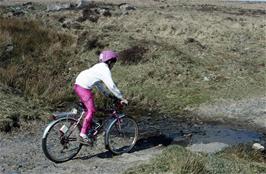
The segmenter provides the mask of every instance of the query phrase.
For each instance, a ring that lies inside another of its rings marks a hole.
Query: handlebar
[[[122,100],[118,99],[118,98],[112,95],[107,96],[110,98],[115,105],[120,107],[128,105],[126,103],[122,103]]]

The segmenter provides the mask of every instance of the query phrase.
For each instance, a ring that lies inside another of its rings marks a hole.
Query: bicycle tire
[[[138,136],[138,126],[136,122],[133,118],[126,116],[123,117],[118,119],[113,120],[109,125],[106,131],[105,144],[107,149],[111,151],[113,154],[118,155],[124,153],[130,152],[134,146],[137,140]]]
[[[49,124],[46,128],[43,135],[42,140],[42,149],[46,157],[50,160],[56,163],[61,163],[70,160],[77,155],[80,150],[82,146],[79,142],[78,139],[78,135],[80,131],[80,125],[77,125],[74,130],[72,130],[74,125],[78,121],[73,118],[69,118],[65,117],[67,118],[62,118],[54,121]],[[63,134],[62,129],[64,125],[67,129],[68,130],[64,133]]]

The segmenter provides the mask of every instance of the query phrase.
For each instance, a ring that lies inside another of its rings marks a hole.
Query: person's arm
[[[123,95],[122,94],[113,81],[112,76],[111,78],[111,73],[109,69],[107,71],[107,69],[104,71],[102,71],[102,77],[101,79],[103,82],[113,95],[117,97],[117,98],[122,100],[123,99]]]
[[[102,84],[102,83],[99,82],[95,84],[95,85],[100,92],[105,96],[108,97],[110,94],[105,88]]]

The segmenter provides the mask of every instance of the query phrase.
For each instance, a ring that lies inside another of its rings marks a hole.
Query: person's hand
[[[120,103],[123,105],[128,105],[128,100],[124,99],[121,99]]]

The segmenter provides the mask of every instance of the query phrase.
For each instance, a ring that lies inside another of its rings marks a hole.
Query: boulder
[[[90,0],[79,0],[78,3],[77,8],[82,8],[90,5],[92,1]]]
[[[68,9],[72,7],[73,6],[69,3],[65,3],[61,4],[48,4],[47,7],[47,11],[59,11],[63,9]]]

